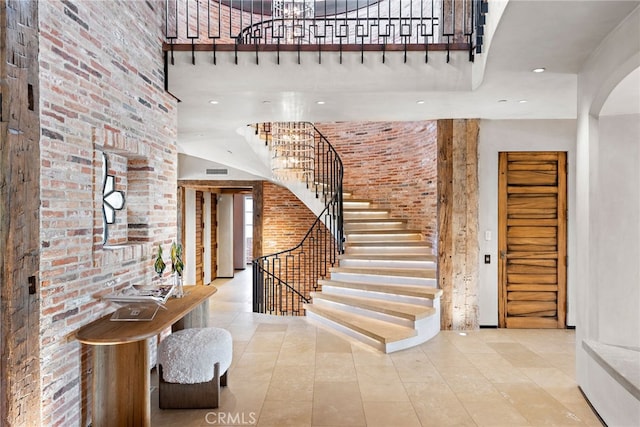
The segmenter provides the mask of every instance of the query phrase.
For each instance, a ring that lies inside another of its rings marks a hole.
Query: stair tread
[[[307,304],[304,308],[308,311],[326,318],[385,344],[394,342],[413,337],[417,335],[417,331],[411,328],[402,326],[365,316],[347,312],[340,310],[315,306],[312,304]]]
[[[434,287],[427,286],[399,284],[386,283],[354,282],[339,280],[328,280],[324,279],[317,282],[323,286],[330,286],[368,291],[406,296],[420,297],[424,298],[433,299],[442,295],[442,290]]]
[[[389,247],[400,247],[404,246],[423,247],[427,247],[432,248],[432,244],[428,242],[423,240],[417,241],[409,241],[383,242],[368,241],[358,242],[347,242],[347,250],[349,246],[356,247],[374,247],[378,246]]]
[[[382,218],[378,219],[374,218],[363,218],[359,219],[345,219],[344,222],[346,224],[358,224],[379,223],[407,223],[407,219],[387,218]]]
[[[418,268],[404,267],[375,267],[368,266],[364,267],[332,267],[329,271],[339,273],[351,273],[371,275],[393,276],[404,277],[435,278],[436,274],[435,268],[431,269],[422,267]]]
[[[362,207],[354,207],[344,206],[342,211],[349,213],[388,213],[391,211],[388,209],[381,208],[375,207],[370,207],[366,208]]]
[[[351,198],[347,198],[343,199],[344,202],[357,203],[370,203],[374,202],[370,199],[354,198],[349,197]]]
[[[325,300],[361,308],[415,321],[432,315],[436,313],[435,307],[425,306],[386,300],[382,300],[370,298],[343,295],[318,292],[312,292],[311,295],[314,299]]]
[[[339,259],[344,260],[383,261],[387,260],[392,261],[429,261],[427,262],[435,261],[436,259],[435,255],[425,254],[400,254],[378,255],[367,255],[347,254],[337,256]]]
[[[422,234],[422,230],[402,229],[397,229],[393,228],[387,229],[382,228],[378,229],[370,230],[365,230],[357,229],[346,232],[346,234]]]

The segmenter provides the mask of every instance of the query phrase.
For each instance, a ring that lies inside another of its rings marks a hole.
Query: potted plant
[[[184,296],[182,280],[182,276],[184,265],[182,259],[182,245],[175,242],[173,242],[171,247],[171,251],[172,273],[173,274],[175,287],[174,294],[178,299]]]

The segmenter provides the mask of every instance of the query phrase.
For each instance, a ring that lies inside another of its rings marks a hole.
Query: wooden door
[[[499,156],[499,192],[498,196],[499,218],[498,246],[499,252],[499,326],[510,328],[564,328],[566,313],[566,229],[567,214],[566,193],[566,152],[501,152]]]
[[[203,285],[204,283],[203,252],[204,254],[204,219],[203,215],[204,211],[204,193],[201,191],[196,191],[195,199],[195,261],[196,285]]]

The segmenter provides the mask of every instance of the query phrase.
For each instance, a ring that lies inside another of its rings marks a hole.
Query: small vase
[[[174,290],[173,295],[177,298],[182,298],[184,295],[183,285],[183,281],[181,276],[177,274],[173,274],[174,288]]]

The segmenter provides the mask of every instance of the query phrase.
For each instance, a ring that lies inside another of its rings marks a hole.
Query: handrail
[[[343,225],[343,201],[342,189],[343,167],[342,162],[333,146],[329,142],[312,124],[314,132],[315,165],[312,177],[307,178],[306,185],[315,192],[317,198],[322,198],[326,201],[324,209],[299,243],[292,248],[257,258],[253,262],[253,312],[283,315],[304,315],[303,304],[310,302],[310,292],[319,289],[318,280],[328,276],[330,267],[337,262],[338,254],[343,253],[344,236]],[[256,132],[264,132],[267,146],[271,142],[270,124],[264,124],[256,127]]]

